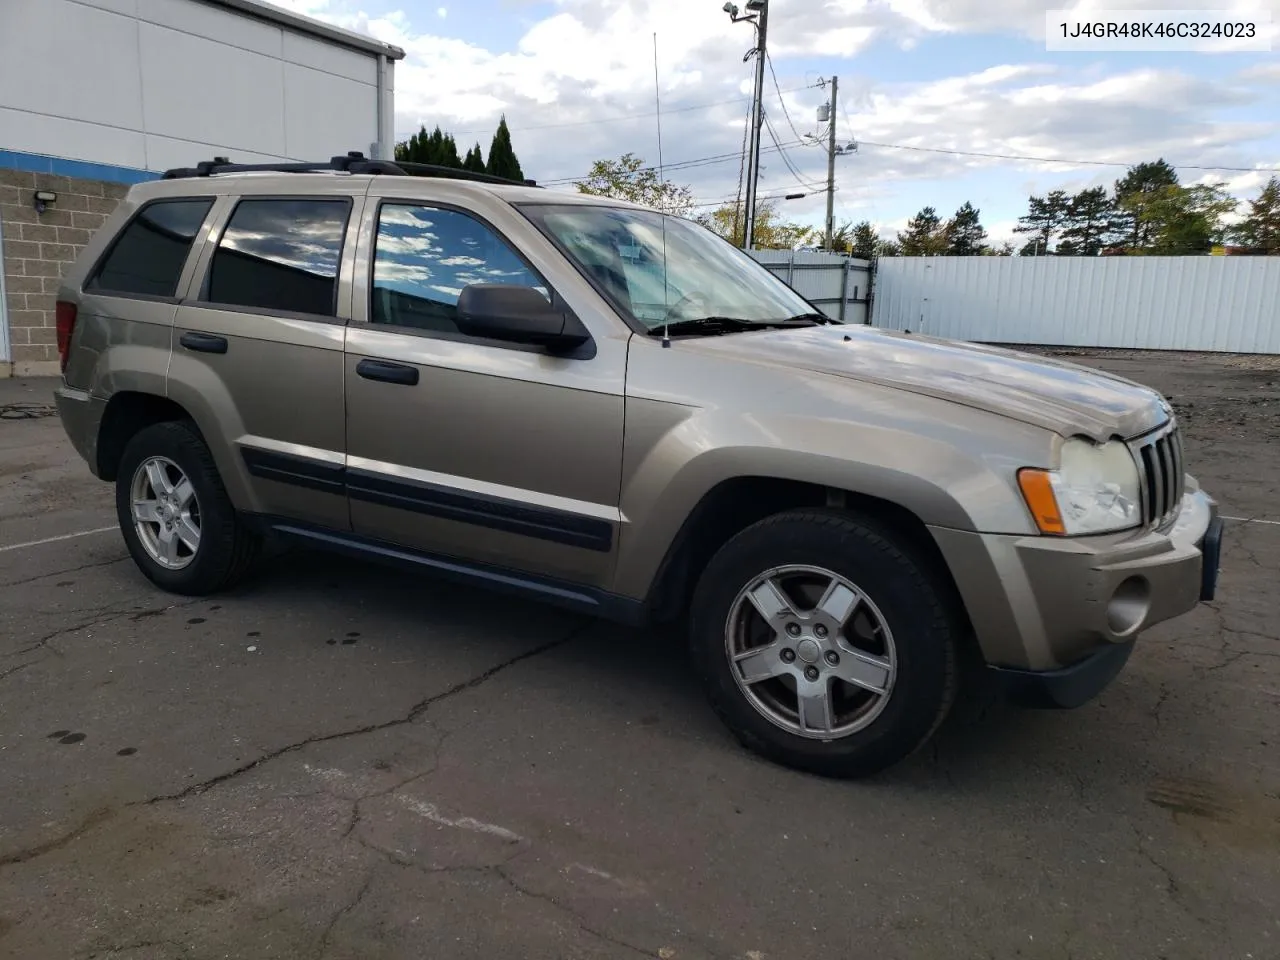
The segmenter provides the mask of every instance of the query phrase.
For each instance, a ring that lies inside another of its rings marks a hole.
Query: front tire
[[[753,525],[723,546],[708,565],[696,588],[691,611],[692,653],[713,708],[743,745],[775,762],[825,776],[852,778],[872,775],[904,759],[927,741],[952,707],[957,685],[956,654],[962,619],[933,575],[902,538],[869,520],[838,511],[806,510],[784,512]]]
[[[206,444],[192,425],[184,422],[164,422],[140,430],[125,447],[117,473],[116,500],[118,519],[126,544],[137,566],[152,582],[166,591],[189,596],[204,596],[228,588],[243,577],[258,554],[261,539],[246,527],[231,503]]]

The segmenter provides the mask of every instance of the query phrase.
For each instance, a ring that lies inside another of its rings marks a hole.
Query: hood
[[[1055,431],[1063,435],[1083,434],[1100,441],[1116,435],[1131,439],[1169,420],[1170,412],[1160,395],[1148,387],[1082,366],[1003,349],[852,325],[836,325],[702,338],[682,344],[722,356],[816,372],[866,382],[958,403]]]

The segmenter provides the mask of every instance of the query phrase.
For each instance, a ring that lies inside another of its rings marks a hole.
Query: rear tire
[[[870,776],[906,758],[926,742],[949,713],[957,688],[957,642],[964,624],[950,597],[902,537],[866,518],[835,510],[788,511],[761,521],[731,539],[712,558],[695,590],[690,622],[693,657],[714,710],[744,746],[778,763],[824,776],[849,778]]]
[[[192,424],[179,421],[151,425],[135,434],[124,448],[116,480],[116,503],[119,524],[131,556],[144,575],[164,590],[181,595],[204,596],[230,587],[245,576],[261,549],[261,539],[244,525],[231,503],[208,448]]]

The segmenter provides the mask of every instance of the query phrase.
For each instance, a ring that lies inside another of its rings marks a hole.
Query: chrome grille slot
[[[1178,511],[1185,488],[1182,442],[1176,424],[1171,422],[1159,430],[1137,440],[1132,444],[1141,472],[1141,490],[1143,498],[1143,526],[1162,526],[1171,521]]]

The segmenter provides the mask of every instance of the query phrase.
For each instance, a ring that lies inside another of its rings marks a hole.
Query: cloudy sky
[[[1251,196],[1280,164],[1280,0],[1134,0],[1075,3],[1076,9],[1205,8],[1263,11],[1271,16],[1272,53],[1052,53],[1045,51],[1045,11],[1071,0],[771,0],[769,43],[774,76],[766,77],[766,113],[786,156],[807,185],[825,184],[826,153],[795,141],[819,129],[815,111],[829,96],[819,82],[836,74],[840,80],[839,139],[858,141],[857,154],[837,158],[837,219],[869,219],[890,235],[926,203],[948,215],[966,200],[977,206],[994,238],[1004,239],[1032,193],[1110,183],[1131,163],[1162,157],[1179,166],[1183,182],[1218,181],[1238,196]],[[397,137],[438,123],[456,135],[462,150],[479,138],[486,150],[498,116],[505,112],[526,174],[550,185],[586,174],[592,160],[631,152],[656,163],[653,33],[657,32],[664,158],[670,179],[689,184],[703,203],[734,195],[753,68],[742,57],[754,42],[749,24],[731,24],[717,0],[274,0],[277,4],[395,43],[408,52],[396,72]],[[763,156],[762,196],[808,191],[775,148]],[[825,199],[815,195],[785,203],[788,214],[816,224],[822,221]],[[929,151],[961,151],[1069,161],[1048,163]]]

